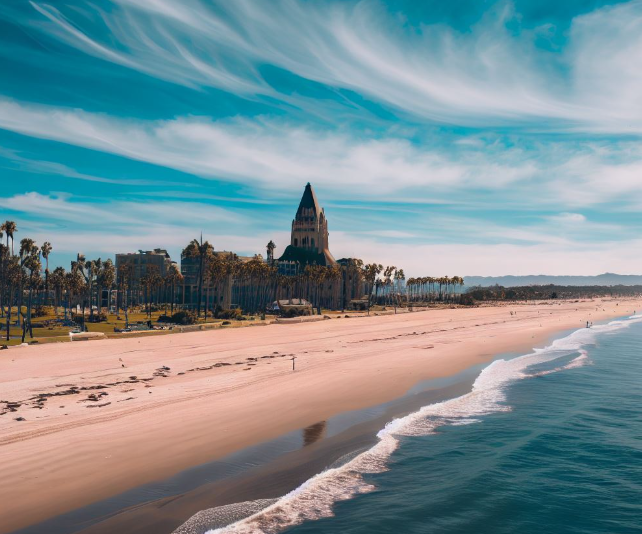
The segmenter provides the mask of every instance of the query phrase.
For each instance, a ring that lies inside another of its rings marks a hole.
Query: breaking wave
[[[332,516],[334,503],[352,498],[357,495],[374,491],[377,487],[363,478],[365,474],[386,472],[389,458],[399,445],[401,436],[423,436],[435,433],[438,428],[447,425],[460,425],[476,423],[481,416],[512,410],[506,403],[506,390],[511,383],[517,380],[541,376],[583,366],[590,362],[587,351],[583,348],[594,343],[598,334],[615,331],[642,320],[642,316],[636,315],[625,319],[578,330],[542,349],[534,349],[532,353],[507,360],[500,359],[493,362],[482,371],[474,383],[471,391],[463,396],[426,406],[411,414],[391,421],[377,434],[379,441],[368,450],[346,458],[343,464],[333,466],[308,480],[294,490],[282,497],[271,502],[257,501],[242,503],[245,517],[224,526],[212,522],[206,534],[273,534],[306,521]],[[531,373],[527,372],[530,368],[572,356],[580,354],[564,365]],[[175,534],[202,534],[204,530],[185,530],[186,523]],[[218,507],[207,512],[212,512],[226,507]]]

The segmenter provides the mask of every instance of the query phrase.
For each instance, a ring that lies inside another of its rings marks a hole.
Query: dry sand
[[[229,454],[236,450],[327,419],[341,412],[378,404],[400,396],[420,380],[451,375],[507,351],[525,351],[544,342],[556,331],[582,327],[589,322],[628,314],[642,306],[642,300],[597,300],[459,309],[445,309],[367,318],[335,319],[320,322],[235,329],[164,336],[22,347],[0,352],[0,486],[0,533],[6,533]],[[7,402],[21,404],[10,412]],[[292,355],[296,356],[296,372],[292,372]]]

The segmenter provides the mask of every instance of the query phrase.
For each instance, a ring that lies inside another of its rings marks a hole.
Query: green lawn
[[[71,328],[56,325],[42,328],[34,327],[33,332],[34,338],[32,339],[27,331],[25,342],[30,343],[35,341],[39,343],[62,342],[70,340],[69,335]],[[122,311],[119,315],[113,314],[107,314],[107,320],[99,323],[85,322],[88,332],[100,332],[112,337],[119,337],[114,328],[122,329],[126,327],[125,315]],[[14,324],[17,316],[17,309],[13,307],[11,320],[10,335],[11,339],[6,342],[6,330],[0,331],[0,345],[17,345],[21,343],[22,329]],[[147,323],[148,317],[144,311],[136,311],[128,314],[130,326],[138,322]],[[31,318],[34,324],[44,323],[64,317],[64,310],[58,308],[58,315],[51,315]],[[228,327],[238,327],[257,322],[259,317],[251,316],[243,321],[231,321]],[[208,317],[207,321],[203,318],[199,319],[199,324],[206,323],[220,323],[224,321]],[[160,315],[165,315],[162,310],[151,314],[152,323],[156,324]],[[6,326],[6,317],[0,317],[0,323]],[[169,333],[169,331],[159,331],[155,334]],[[22,312],[26,312],[24,306]]]

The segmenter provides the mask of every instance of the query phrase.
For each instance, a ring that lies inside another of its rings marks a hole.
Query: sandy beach
[[[7,533],[223,456],[240,449],[325,420],[344,411],[375,405],[399,397],[420,380],[449,376],[489,360],[498,353],[524,351],[542,344],[556,332],[631,313],[642,306],[641,299],[526,304],[459,309],[438,309],[388,316],[333,319],[319,322],[188,333],[156,337],[55,344],[14,348],[0,353],[0,464],[3,470],[0,485],[0,534]]]

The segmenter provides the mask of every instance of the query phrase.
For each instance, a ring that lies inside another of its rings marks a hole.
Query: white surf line
[[[524,373],[527,368],[579,352],[580,356],[565,365],[548,372],[557,372],[585,364],[584,358],[588,359],[587,353],[582,347],[593,344],[598,334],[616,331],[642,320],[642,315],[635,315],[624,319],[577,330],[565,337],[555,340],[549,346],[509,360],[496,360],[484,368],[474,383],[471,391],[463,396],[426,406],[408,415],[389,422],[377,435],[379,442],[365,452],[359,454],[342,466],[328,469],[309,479],[300,486],[260,511],[227,526],[209,530],[206,534],[273,534],[306,521],[333,516],[332,508],[335,502],[349,499],[359,494],[374,491],[377,487],[365,481],[362,475],[369,473],[380,473],[387,470],[387,461],[400,444],[396,436],[415,436],[430,435],[440,426],[470,424],[478,422],[480,416],[512,410],[505,403],[507,386],[516,380],[538,376]]]

